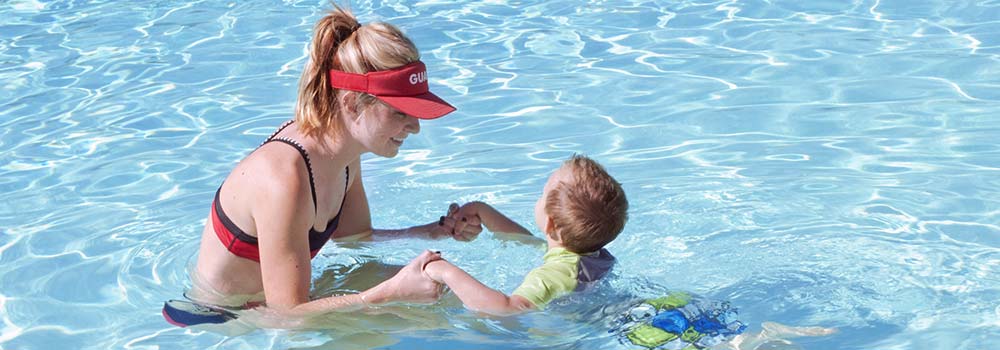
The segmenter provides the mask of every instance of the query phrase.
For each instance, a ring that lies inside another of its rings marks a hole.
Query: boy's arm
[[[515,295],[509,296],[486,286],[461,269],[444,260],[436,260],[426,265],[424,270],[430,278],[440,283],[446,284],[456,294],[466,307],[474,311],[500,316],[505,316],[517,314],[537,309],[532,303],[525,298]]]
[[[457,214],[460,220],[465,216],[472,214],[478,216],[485,227],[492,232],[498,233],[521,234],[531,236],[531,233],[525,228],[488,204],[482,202],[476,201],[468,203],[461,208]]]

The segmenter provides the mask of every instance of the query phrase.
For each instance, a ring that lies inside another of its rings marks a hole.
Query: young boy
[[[533,310],[541,310],[552,300],[576,290],[580,290],[604,276],[613,266],[615,259],[604,247],[618,236],[627,221],[628,202],[620,184],[606,172],[604,168],[592,159],[575,154],[550,176],[535,207],[535,221],[546,237],[548,248],[542,265],[529,272],[520,286],[509,296],[484,285],[464,271],[444,260],[437,260],[427,264],[423,270],[431,279],[447,285],[469,309],[494,315],[511,315]],[[471,202],[462,207],[455,215],[466,218],[476,217],[492,232],[531,234],[527,230],[489,205],[481,202]]]

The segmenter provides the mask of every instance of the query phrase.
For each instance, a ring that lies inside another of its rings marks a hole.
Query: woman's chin
[[[399,152],[399,148],[397,147],[392,147],[392,148],[375,151],[373,153],[380,157],[391,158],[395,157]]]

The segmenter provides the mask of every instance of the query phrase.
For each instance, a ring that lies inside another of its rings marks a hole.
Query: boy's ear
[[[561,236],[556,229],[554,222],[551,217],[547,217],[545,225],[545,231],[555,242],[562,243]]]

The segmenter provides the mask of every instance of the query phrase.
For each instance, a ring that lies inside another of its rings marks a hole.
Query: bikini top
[[[247,234],[228,218],[224,212],[220,202],[221,185],[215,194],[211,215],[214,230],[217,236],[227,248],[231,252],[235,255],[258,262],[260,262],[258,242],[257,237]],[[346,168],[345,195],[338,212],[328,223],[326,228],[323,232],[310,228],[308,234],[310,253],[311,257],[315,257],[318,252],[331,237],[338,226],[349,182],[349,167]],[[276,138],[279,133],[294,121],[290,119],[262,143],[258,148],[270,142],[280,142],[291,146],[298,150],[304,160],[309,176],[309,180],[314,208],[318,211],[318,205],[314,180],[310,159],[304,147],[296,141],[286,137]]]

